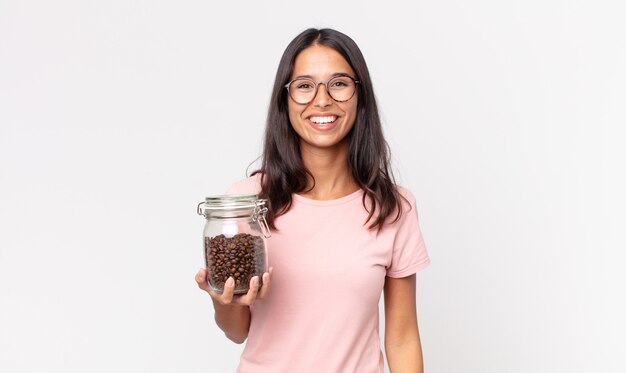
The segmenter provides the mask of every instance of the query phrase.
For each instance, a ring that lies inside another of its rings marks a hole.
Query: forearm
[[[423,365],[422,350],[416,313],[415,290],[415,274],[404,278],[386,278],[385,289],[385,349],[389,366],[391,373],[423,373]]]
[[[399,343],[385,343],[385,350],[389,367],[391,373],[423,373],[423,360],[421,346],[418,336],[417,340],[414,338],[410,340]]]
[[[241,344],[247,339],[250,323],[250,311],[248,306],[238,305],[222,305],[215,301],[213,301],[215,312],[215,321],[219,328],[225,333],[226,337],[236,343]]]

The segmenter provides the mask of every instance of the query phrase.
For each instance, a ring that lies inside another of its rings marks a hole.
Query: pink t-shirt
[[[430,262],[418,223],[414,197],[405,189],[398,187],[399,192],[410,201],[411,211],[405,209],[401,219],[392,225],[387,225],[378,235],[364,226],[367,215],[362,203],[363,192],[359,191],[335,200],[313,200],[294,194],[291,210],[275,220],[277,229],[267,241],[269,264],[274,268],[270,293],[266,299],[258,300],[251,306],[251,323],[248,337],[238,369],[238,373],[351,373],[383,373],[383,357],[380,344],[378,306],[386,276],[398,278],[409,276],[426,267]],[[260,175],[235,183],[229,190],[228,194],[257,194],[260,190]]]

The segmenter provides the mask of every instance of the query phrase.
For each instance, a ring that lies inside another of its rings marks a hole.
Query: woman
[[[383,135],[368,69],[359,48],[348,36],[331,29],[309,29],[297,36],[286,49],[279,64],[268,114],[262,166],[254,175],[233,185],[228,193],[244,194],[255,193],[269,200],[268,222],[274,233],[268,244],[272,268],[264,274],[261,288],[257,277],[252,278],[249,293],[234,298],[232,280],[227,282],[223,295],[208,288],[206,271],[202,268],[195,277],[199,287],[210,294],[214,304],[216,322],[229,339],[241,344],[247,340],[238,371],[260,373],[299,372],[383,372],[383,360],[378,332],[378,303],[383,289],[385,309],[385,350],[391,372],[423,372],[422,356],[415,306],[415,273],[428,265],[429,260],[418,224],[414,198],[408,191],[394,184],[389,164],[388,148]]]

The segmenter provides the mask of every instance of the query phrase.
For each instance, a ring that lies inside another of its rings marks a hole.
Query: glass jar
[[[204,254],[209,286],[217,292],[221,293],[228,278],[233,277],[235,283],[234,294],[242,294],[248,292],[250,280],[253,276],[259,276],[259,285],[262,285],[262,274],[267,271],[267,240],[271,235],[265,219],[268,210],[265,206],[266,200],[258,199],[257,195],[225,195],[219,196],[206,197],[204,202],[198,204],[197,211],[199,215],[203,215],[206,219],[204,230]]]

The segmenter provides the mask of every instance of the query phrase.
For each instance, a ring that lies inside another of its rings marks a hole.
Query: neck
[[[305,197],[318,200],[330,200],[340,198],[350,194],[360,189],[353,178],[348,165],[348,143],[343,143],[338,146],[324,149],[310,147],[305,144],[301,144],[301,155],[304,165],[314,178],[315,182],[310,178],[308,181],[307,191],[300,194]]]

